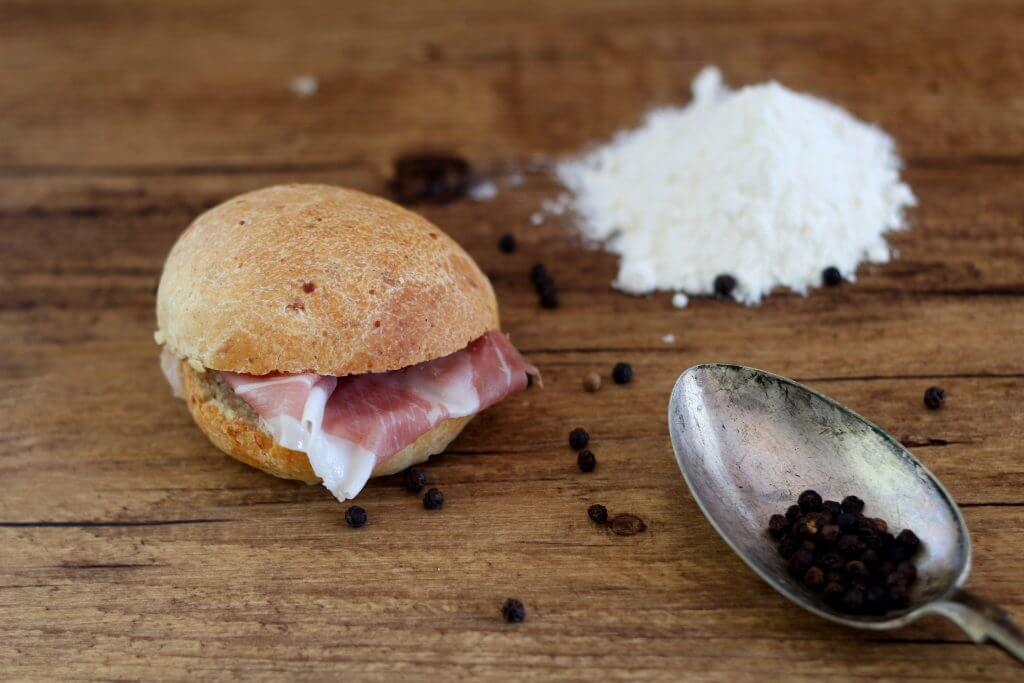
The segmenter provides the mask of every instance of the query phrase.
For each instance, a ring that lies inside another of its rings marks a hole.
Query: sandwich
[[[157,343],[162,345],[161,366],[175,394],[183,399],[196,424],[217,448],[238,460],[279,477],[323,484],[339,501],[357,496],[370,477],[393,474],[445,450],[477,413],[526,388],[537,373],[500,330],[496,297],[488,279],[461,246],[427,220],[384,199],[338,187],[296,184],[271,187],[234,197],[199,216],[178,239],[166,260],[157,293]]]

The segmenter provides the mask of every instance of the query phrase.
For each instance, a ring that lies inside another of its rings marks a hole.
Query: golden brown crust
[[[453,353],[488,331],[499,328],[496,300],[489,281],[463,249],[429,221],[388,201],[356,191],[329,186],[296,184],[272,187],[240,195],[200,215],[176,242],[164,267],[157,300],[158,339],[176,354],[204,367],[253,374],[308,371],[336,376],[397,369]]]
[[[310,484],[319,482],[304,453],[285,448],[275,443],[271,435],[260,425],[258,416],[248,404],[234,393],[217,372],[197,372],[183,361],[180,366],[185,401],[195,422],[215,446],[232,457],[275,476],[303,481]],[[442,452],[458,435],[474,416],[469,416],[445,421],[393,456],[375,467],[371,476],[384,476],[398,472],[412,465],[426,461],[431,455]]]

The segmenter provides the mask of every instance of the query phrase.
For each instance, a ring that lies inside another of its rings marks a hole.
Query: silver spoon
[[[880,630],[901,627],[927,614],[938,613],[957,623],[976,643],[993,641],[1024,663],[1024,638],[1005,610],[963,589],[971,564],[971,546],[968,531],[959,509],[941,483],[891,435],[826,396],[780,376],[743,366],[710,364],[691,367],[678,378],[669,402],[668,422],[676,458],[691,493],[715,529],[758,575],[790,600],[817,615],[847,626]],[[815,489],[827,498],[839,499],[852,492],[865,500],[870,516],[884,518],[894,530],[912,529],[923,543],[915,559],[919,577],[913,588],[910,608],[880,616],[853,616],[832,609],[787,572],[785,562],[766,533],[768,517],[786,509],[804,489]]]

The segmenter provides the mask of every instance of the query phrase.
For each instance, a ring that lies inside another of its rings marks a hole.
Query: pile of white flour
[[[694,294],[711,294],[715,277],[727,273],[738,281],[732,296],[753,305],[780,284],[801,293],[821,284],[823,268],[834,266],[851,279],[860,261],[885,262],[891,257],[883,233],[904,227],[903,209],[917,203],[911,190],[899,177],[900,162],[890,136],[830,103],[771,82],[731,91],[723,84],[717,68],[707,67],[692,81],[693,101],[686,107],[654,110],[638,129],[620,133],[607,144],[581,158],[558,164],[557,175],[571,192],[571,206],[579,216],[582,236],[621,256],[619,272],[613,286],[632,295],[667,289]]]

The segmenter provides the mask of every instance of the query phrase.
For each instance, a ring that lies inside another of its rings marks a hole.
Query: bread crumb
[[[165,342],[165,336],[162,330],[159,329],[154,332],[153,337],[155,342],[159,345],[163,345]]]
[[[195,371],[200,374],[205,373],[206,369],[202,364],[202,363],[195,359],[189,358],[188,361],[189,366]]]
[[[670,344],[675,343],[676,339],[675,334],[669,333],[664,335],[661,339],[663,343]]]
[[[688,304],[689,300],[687,294],[680,292],[678,292],[672,296],[672,305],[676,308],[680,309],[685,308]]]

